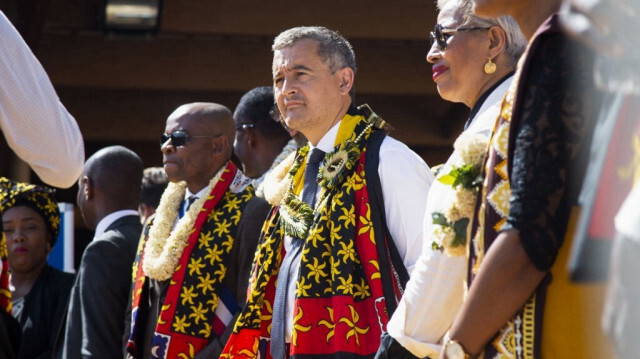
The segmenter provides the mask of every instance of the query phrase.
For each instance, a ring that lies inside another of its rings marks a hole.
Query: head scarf
[[[4,177],[0,177],[0,212],[3,212],[13,207],[23,205],[27,206],[39,213],[44,220],[48,230],[52,235],[52,248],[55,243],[58,236],[60,221],[60,213],[54,197],[55,190],[49,187],[17,182],[11,180]]]

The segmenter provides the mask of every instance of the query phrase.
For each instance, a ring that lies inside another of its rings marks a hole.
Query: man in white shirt
[[[67,188],[73,185],[82,171],[84,160],[84,146],[81,134],[75,119],[70,115],[60,101],[46,73],[27,45],[2,12],[0,12],[0,80],[0,127],[11,149],[23,160],[28,163],[43,181],[55,187]]]
[[[299,358],[318,355],[337,356],[366,356],[374,353],[407,277],[420,252],[422,234],[421,221],[424,214],[427,193],[433,179],[427,164],[405,145],[384,135],[384,122],[367,105],[356,108],[353,102],[353,86],[356,67],[352,46],[341,35],[322,27],[299,27],[282,32],[274,41],[273,77],[275,98],[282,117],[288,127],[300,131],[309,141],[309,145],[301,148],[289,174],[287,187],[277,201],[267,198],[270,203],[280,203],[268,218],[263,231],[263,242],[254,261],[255,271],[248,303],[236,324],[236,329],[225,349],[225,354],[249,353],[263,357],[269,352],[274,359],[280,359],[294,355]]]
[[[125,314],[131,281],[131,270],[142,228],[137,210],[140,197],[143,168],[142,160],[132,151],[122,146],[111,146],[97,152],[89,158],[79,182],[77,201],[87,226],[95,231],[94,239],[85,249],[70,298],[62,357],[67,359],[107,357],[111,358],[122,357],[122,345],[124,332]]]

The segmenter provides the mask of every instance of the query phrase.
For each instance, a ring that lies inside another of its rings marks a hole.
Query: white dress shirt
[[[128,210],[121,210],[113,212],[101,219],[96,228],[94,236],[94,240],[102,236],[106,231],[109,226],[119,219],[126,216],[132,215],[139,216],[138,211],[134,210],[126,209]]]
[[[50,185],[63,188],[71,187],[82,172],[84,161],[84,147],[81,134],[76,122],[61,103],[46,73],[29,48],[2,12],[0,12],[0,127],[10,148],[23,160],[28,163],[43,181]]]
[[[433,180],[433,176],[427,164],[404,144],[388,136],[383,141],[380,148],[380,158],[378,170],[382,188],[386,219],[388,228],[404,264],[410,273],[420,254],[423,236],[421,223],[424,216],[428,193]],[[285,328],[286,342],[291,342],[296,280],[301,260],[294,260],[291,266],[290,275],[287,292],[286,316],[287,320]],[[333,151],[341,121],[335,125],[321,138],[316,147],[327,153]],[[290,251],[292,237],[285,237],[285,251]]]
[[[467,274],[467,256],[450,256],[432,248],[434,238],[432,212],[444,212],[455,198],[455,193],[450,186],[435,181],[429,193],[424,218],[424,237],[421,254],[416,264],[399,305],[387,326],[388,333],[403,346],[418,357],[439,358],[442,338],[451,325],[462,304],[465,291],[465,282]],[[489,136],[500,110],[501,101],[511,82],[510,77],[494,90],[487,98],[465,132]],[[456,150],[442,167],[443,173],[447,173],[452,164],[460,165],[460,154]]]
[[[640,244],[640,210],[638,210],[638,204],[640,201],[640,186],[636,186],[628,195],[615,218],[615,227],[617,231],[626,237],[633,240],[636,244]]]

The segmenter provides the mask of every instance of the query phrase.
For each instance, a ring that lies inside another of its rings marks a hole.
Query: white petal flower
[[[487,150],[488,138],[484,135],[465,133],[463,132],[454,143],[454,149],[460,153],[461,160],[465,164],[481,165]]]
[[[468,218],[472,218],[476,203],[477,195],[475,191],[470,190],[462,188],[458,188],[456,191],[456,195],[455,204],[458,213],[460,214],[458,219],[464,217]]]

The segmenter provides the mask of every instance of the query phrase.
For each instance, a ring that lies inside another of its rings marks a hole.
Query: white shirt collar
[[[205,186],[205,187],[198,192],[199,193],[194,194],[190,191],[189,190],[188,188],[186,189],[184,199],[186,200],[192,196],[194,196],[199,199],[199,198],[203,198],[201,197],[207,194],[205,192],[208,186]]]
[[[342,120],[340,120],[330,129],[325,134],[320,140],[316,146],[314,146],[309,142],[310,150],[316,147],[323,151],[327,153],[333,152],[335,146],[335,142],[340,126]]]
[[[134,215],[138,216],[139,214],[136,210],[127,209],[125,210],[121,210],[113,212],[101,219],[96,228],[94,236],[94,240],[101,236],[105,233],[107,228],[117,220],[123,217],[130,215]]]

